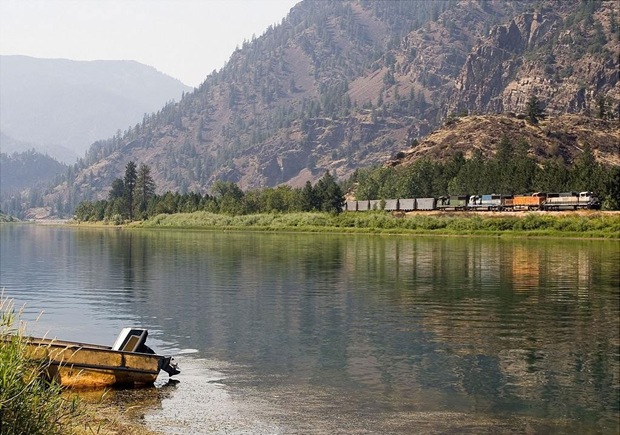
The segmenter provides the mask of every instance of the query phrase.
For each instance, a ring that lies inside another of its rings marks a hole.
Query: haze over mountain
[[[568,113],[617,119],[620,96],[618,84],[619,8],[616,1],[567,2],[557,1],[374,1],[362,0],[319,2],[305,0],[295,6],[281,24],[270,28],[260,37],[244,44],[221,70],[210,74],[199,88],[185,95],[179,103],[169,104],[133,128],[94,144],[87,154],[46,199],[57,202],[60,197],[69,209],[77,199],[105,198],[114,178],[121,177],[128,160],[149,164],[159,190],[206,191],[217,178],[238,183],[243,188],[273,186],[282,183],[298,186],[321,177],[326,169],[343,178],[359,167],[385,163],[391,156],[410,147],[455,114],[520,114],[531,96],[538,96],[550,118]],[[455,151],[449,146],[431,147],[417,157],[445,158]],[[611,162],[616,149],[607,142],[596,148],[599,158]],[[559,156],[568,164],[583,144],[578,143]],[[613,136],[617,131],[616,124],[603,120],[601,125]],[[491,142],[485,152],[494,152]]]
[[[67,166],[48,156],[31,149],[23,152],[17,152],[10,154],[4,153],[0,153],[0,199],[14,194],[26,188],[30,188],[30,194],[28,200],[32,207],[40,200],[40,193],[52,180],[55,177],[67,170]]]
[[[179,81],[160,72],[152,67],[132,61],[75,61],[63,59],[41,59],[23,56],[0,56],[0,130],[4,135],[0,144],[3,152],[8,153],[34,148],[59,160],[72,163],[87,150],[95,140],[111,136],[143,120],[144,114],[155,111],[172,99],[180,100],[182,93],[192,90]]]

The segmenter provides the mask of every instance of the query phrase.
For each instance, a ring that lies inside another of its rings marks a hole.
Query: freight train
[[[598,197],[590,191],[582,192],[544,193],[540,192],[529,195],[506,195],[500,194],[466,195],[402,199],[368,200],[361,200],[345,201],[345,211],[367,211],[374,210],[397,211],[430,211],[434,210],[453,211],[514,211],[527,210],[531,211],[538,210],[548,211],[590,209],[600,209],[601,203]]]

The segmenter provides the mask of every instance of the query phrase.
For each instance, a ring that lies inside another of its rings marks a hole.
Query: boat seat
[[[142,350],[145,346],[145,342],[149,332],[145,329],[133,328],[123,328],[112,347],[112,350],[131,352],[145,352]]]

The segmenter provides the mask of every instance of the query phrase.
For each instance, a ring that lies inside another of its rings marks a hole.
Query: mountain
[[[76,199],[104,198],[114,178],[122,176],[125,164],[130,160],[150,165],[159,190],[206,191],[217,178],[238,183],[243,189],[284,183],[296,186],[319,179],[327,169],[342,179],[359,167],[380,164],[414,144],[457,115],[507,114],[519,119],[530,97],[537,96],[550,119],[566,114],[578,114],[587,118],[617,118],[620,99],[618,80],[618,55],[620,48],[617,1],[564,2],[547,0],[525,1],[474,0],[420,1],[303,1],[295,6],[286,18],[233,53],[225,67],[209,75],[197,89],[151,115],[125,133],[94,143],[86,155],[49,197],[48,201]],[[451,151],[428,148],[428,155],[449,155]],[[586,134],[576,141],[577,149],[583,145],[580,141],[598,137]],[[595,122],[584,121],[586,130],[599,128]]]
[[[78,155],[73,151],[61,145],[51,145],[45,144],[41,145],[17,140],[7,135],[0,131],[0,151],[6,154],[10,154],[24,152],[28,150],[37,150],[41,153],[47,155],[53,155],[53,158],[61,162],[74,162],[78,159]]]
[[[40,153],[34,150],[10,154],[0,153],[0,198],[4,199],[25,189],[44,188],[57,176],[65,172],[68,168],[68,166],[59,162],[51,157]]]
[[[23,56],[4,56],[0,57],[0,130],[3,134],[0,145],[3,152],[24,151],[32,147],[66,162],[75,162],[95,140],[110,136],[142,120],[145,113],[151,113],[172,99],[180,99],[183,93],[192,89],[149,66],[132,61],[74,61],[62,59],[41,59]],[[14,141],[5,142],[8,136]]]

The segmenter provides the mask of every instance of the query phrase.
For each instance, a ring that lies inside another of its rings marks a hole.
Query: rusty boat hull
[[[118,386],[145,386],[154,384],[161,370],[166,370],[171,361],[170,357],[153,354],[115,350],[110,347],[97,345],[51,339],[31,337],[27,339],[28,353],[30,358],[46,362],[46,375],[64,386],[75,388],[94,388]]]

